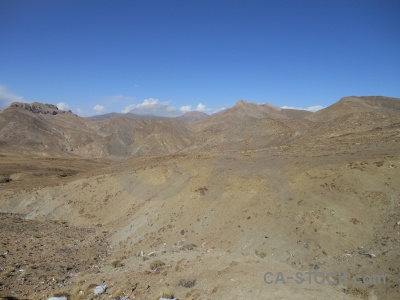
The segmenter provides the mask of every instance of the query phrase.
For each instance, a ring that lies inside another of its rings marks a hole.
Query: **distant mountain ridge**
[[[233,117],[241,119],[247,119],[251,118],[258,119],[269,117],[270,118],[284,118],[285,116],[280,113],[280,108],[267,104],[258,104],[247,102],[243,100],[239,100],[233,107],[223,110],[213,115],[215,117],[220,116],[224,116]]]
[[[313,114],[313,112],[307,110],[291,109],[283,108],[285,109],[281,109],[281,113],[285,115],[289,118],[292,119],[296,119],[296,120],[305,118],[305,117]]]
[[[29,103],[18,102],[14,102],[10,105],[2,110],[4,111],[12,109],[19,109],[28,111],[33,113],[42,114],[48,114],[52,115],[63,114],[73,114],[71,110],[67,111],[61,110],[55,105],[51,104],[46,104],[37,102]]]
[[[191,111],[181,115],[177,115],[177,111],[174,111],[166,105],[158,104],[151,104],[149,108],[144,109],[140,107],[135,108],[127,113],[115,113],[115,112],[88,117],[88,119],[99,120],[110,118],[118,116],[133,119],[141,119],[150,117],[153,118],[176,118],[181,121],[188,122],[198,121],[210,118],[218,117],[222,115],[229,117],[243,119],[254,119],[271,118],[276,119],[283,118],[300,119],[311,114],[311,112],[305,110],[289,109],[282,109],[269,104],[258,104],[247,102],[243,100],[239,100],[233,107],[225,109],[216,113],[209,115],[203,112],[195,111]],[[165,110],[170,109],[171,111],[159,116],[159,115],[154,114],[159,111],[160,107]]]
[[[179,117],[181,114],[176,108],[169,106],[165,104],[157,103],[150,103],[152,104],[142,105],[138,106],[129,111],[129,113],[132,113],[137,115],[155,117],[168,117],[172,118],[175,117]]]
[[[87,117],[87,119],[94,120],[104,120],[116,117],[120,117],[130,119],[137,120],[141,120],[150,118],[154,118],[159,119],[166,118],[168,117],[153,116],[145,115],[141,115],[130,112],[126,113],[119,113],[111,112],[113,113],[109,113],[100,115],[96,115],[89,117]]]
[[[390,114],[400,114],[400,99],[396,98],[380,96],[349,96],[347,97],[342,97],[339,101],[328,107],[320,110],[311,115],[307,116],[306,115],[306,119],[314,121],[329,121],[347,114],[354,113],[366,112],[371,111],[379,111],[383,113]]]
[[[177,118],[177,119],[185,122],[196,121],[204,120],[210,117],[211,116],[207,114],[202,112],[196,111],[190,111],[178,117]]]
[[[343,98],[336,103],[315,113],[299,110],[283,109],[267,104],[257,104],[239,101],[232,107],[211,115],[193,111],[176,118],[143,116],[130,113],[113,113],[86,118],[79,117],[71,112],[59,110],[55,105],[38,103],[14,103],[0,112],[0,151],[29,152],[39,155],[75,155],[83,157],[104,157],[108,156],[125,157],[168,154],[181,152],[204,151],[212,151],[217,148],[221,151],[232,151],[288,145],[297,141],[311,143],[317,140],[335,137],[354,132],[366,132],[394,124],[400,124],[400,99],[385,97],[352,97]]]

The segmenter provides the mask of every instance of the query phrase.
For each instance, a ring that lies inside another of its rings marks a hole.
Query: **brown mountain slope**
[[[285,115],[291,119],[295,119],[297,120],[302,119],[313,114],[312,112],[306,110],[290,109],[283,109],[282,108],[281,113]]]
[[[101,120],[90,120],[82,118],[70,113],[62,114],[45,114],[18,107],[12,106],[0,112],[0,151],[7,151],[28,152],[40,154],[48,153],[59,154],[63,152],[67,152],[84,157],[101,157],[110,155],[123,157],[147,154],[151,155],[176,152],[192,143],[191,135],[183,123],[173,119],[162,119],[148,118],[141,120],[136,120],[119,117]]]
[[[125,116],[115,115],[97,120],[82,118],[70,113],[45,114],[30,110],[25,106],[13,105],[0,113],[0,138],[2,150],[30,151],[34,154],[52,153],[58,155],[64,152],[85,157],[104,157],[109,155],[123,157],[163,154],[184,151],[210,150],[218,146],[226,150],[244,149],[250,143],[252,148],[263,147],[285,143],[300,132],[304,132],[309,125],[307,122],[299,123],[292,120],[280,113],[280,109],[267,105],[259,105],[240,101],[231,109],[211,117],[205,114],[197,112],[192,112],[185,117],[202,119],[184,124],[175,118],[150,118],[130,119]],[[43,104],[42,111],[52,109]]]
[[[207,114],[202,112],[196,111],[191,111],[186,113],[181,116],[177,117],[177,119],[182,121],[187,122],[203,120],[208,119],[210,116]]]
[[[28,110],[11,109],[0,113],[1,152],[6,144],[16,152],[31,151],[69,156],[40,158],[0,153],[1,173],[9,178],[0,182],[0,297],[12,297],[20,299],[46,299],[59,293],[68,293],[71,300],[93,298],[93,286],[106,283],[108,290],[97,299],[120,299],[124,296],[137,299],[160,299],[160,294],[170,292],[180,299],[399,299],[399,244],[400,120],[395,103],[382,109],[360,110],[344,114],[325,122],[284,118],[246,118],[224,117],[186,123],[176,120],[156,119],[134,120],[118,117],[105,120],[91,121],[71,115],[34,113]],[[299,284],[287,278],[297,276],[297,272],[344,273],[350,276],[385,275],[385,284],[348,284],[341,282],[320,284],[316,281]],[[266,272],[280,273],[288,279],[285,284],[265,284],[264,279]],[[79,156],[138,155],[125,160],[84,160]],[[72,154],[57,149],[66,145],[73,148]],[[29,172],[31,177],[21,176]]]
[[[84,244],[90,246],[84,234],[73,233],[66,229],[70,236],[66,239],[61,238],[59,228],[43,230],[45,237],[33,232],[32,237],[23,235],[19,243],[5,239],[2,243],[13,252],[5,262],[11,267],[17,264],[35,278],[51,273],[41,263],[38,267],[30,262],[35,258],[60,252],[72,253],[84,265],[92,266],[82,270],[68,260],[55,261],[51,270],[57,270],[57,281],[68,280],[68,286],[55,284],[51,286],[52,277],[46,279],[51,284],[41,284],[32,292],[18,272],[10,272],[3,277],[4,291],[16,290],[19,296],[24,292],[40,300],[39,292],[49,297],[51,292],[68,292],[76,296],[90,284],[105,281],[109,288],[110,296],[122,291],[142,299],[156,299],[157,293],[168,287],[180,298],[184,299],[188,292],[215,295],[215,299],[235,299],[239,293],[253,295],[255,299],[330,299],[357,299],[359,295],[376,295],[380,299],[398,299],[399,285],[391,282],[386,285],[364,286],[302,284],[296,285],[265,285],[263,278],[265,272],[281,272],[291,277],[297,272],[349,272],[353,274],[384,274],[391,280],[398,277],[398,253],[399,249],[397,224],[400,216],[398,209],[399,153],[389,142],[377,153],[369,152],[375,145],[371,143],[356,156],[351,155],[357,146],[347,143],[327,153],[297,145],[296,152],[279,151],[273,148],[227,153],[200,153],[134,158],[112,167],[77,175],[31,190],[12,189],[12,182],[0,190],[0,211],[19,213],[31,220],[60,220],[67,227],[91,228],[91,238],[97,233],[102,237],[97,243],[105,256],[94,260],[95,254],[87,256],[79,251]],[[197,281],[195,288],[188,289],[177,284],[183,279]],[[51,247],[30,248],[40,242],[55,244]],[[165,264],[162,268],[151,267],[157,259]],[[1,223],[11,230],[13,223],[5,221]],[[79,276],[72,276],[67,270],[80,271]],[[18,251],[24,244],[29,251]],[[138,291],[132,291],[136,283]],[[115,266],[119,260],[121,267]]]
[[[243,100],[239,100],[233,107],[226,109],[211,116],[213,118],[223,118],[246,119],[255,119],[270,118],[275,119],[286,118],[288,117],[281,113],[281,109],[268,104],[258,104],[247,102]]]
[[[32,106],[13,105],[0,112],[0,150],[5,151],[30,152],[38,154],[59,155],[65,153],[86,157],[100,157],[113,156],[124,157],[165,154],[178,152],[207,151],[218,149],[218,151],[232,151],[289,145],[296,141],[311,143],[316,140],[327,139],[356,132],[368,132],[380,127],[396,123],[396,119],[399,115],[399,99],[382,97],[348,97],[321,111],[305,116],[308,112],[293,110],[284,110],[266,104],[260,105],[239,101],[234,107],[200,120],[188,122],[183,122],[175,118],[152,118],[148,117],[137,120],[118,115],[100,120],[81,118],[71,113],[59,111],[53,111],[54,107],[36,103]]]
[[[370,96],[358,97],[353,96],[349,97],[345,97],[336,103],[315,113],[305,118],[309,120],[322,122],[329,121],[347,114],[363,112],[378,111],[387,115],[400,114],[400,98],[394,98],[378,96]]]

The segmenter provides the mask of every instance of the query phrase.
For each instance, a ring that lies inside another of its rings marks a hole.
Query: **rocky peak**
[[[21,109],[29,111],[33,113],[40,114],[52,114],[50,115],[64,114],[68,113],[72,114],[72,111],[65,111],[58,109],[57,105],[49,104],[45,104],[37,102],[30,103],[14,102],[4,110],[17,109]]]
[[[179,117],[178,118],[179,120],[186,121],[193,121],[202,120],[206,119],[210,117],[208,114],[202,112],[196,111],[190,111]]]
[[[248,103],[249,105],[249,103],[243,100],[239,100],[234,106],[238,107],[242,106],[246,106]]]

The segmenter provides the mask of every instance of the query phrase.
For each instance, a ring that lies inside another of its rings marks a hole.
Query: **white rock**
[[[96,286],[94,289],[94,295],[99,295],[103,294],[106,291],[107,287],[106,285],[102,286]]]
[[[51,297],[46,300],[68,300],[66,296],[61,296],[63,297]]]

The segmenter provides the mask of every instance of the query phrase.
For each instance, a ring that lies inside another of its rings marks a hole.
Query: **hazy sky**
[[[400,1],[336,0],[314,0],[236,1],[206,0],[78,1],[70,0],[46,1],[0,0],[0,107],[15,101],[36,101],[56,104],[84,115],[99,113],[127,111],[140,105],[165,104],[181,111],[196,109],[210,113],[219,109],[232,106],[239,98],[251,102],[303,108],[319,105],[328,106],[344,96],[355,95],[379,95],[400,97]]]

